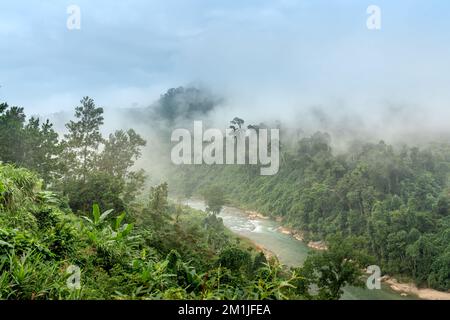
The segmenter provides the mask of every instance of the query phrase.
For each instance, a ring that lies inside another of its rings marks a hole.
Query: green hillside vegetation
[[[450,168],[450,144],[437,144],[421,148],[404,146],[395,148],[382,141],[378,143],[353,143],[344,154],[332,152],[329,134],[319,132],[311,136],[300,139],[291,147],[282,145],[280,172],[273,176],[261,176],[258,166],[183,166],[174,168],[171,183],[177,187],[176,191],[184,196],[201,195],[206,188],[219,187],[233,205],[258,211],[274,218],[282,217],[284,223],[304,233],[307,240],[328,240],[337,235],[350,242],[374,263],[380,265],[383,273],[412,279],[418,284],[442,290],[450,290],[450,193],[448,176]]]

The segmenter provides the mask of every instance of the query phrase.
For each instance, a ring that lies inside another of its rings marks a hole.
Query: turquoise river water
[[[231,207],[224,207],[219,216],[223,219],[224,225],[234,233],[249,239],[257,245],[265,248],[275,254],[281,263],[290,266],[298,266],[302,265],[311,249],[305,243],[279,231],[280,223],[270,219],[250,218],[246,213],[239,209]],[[388,285],[382,284],[382,288],[378,289],[370,290],[366,288],[346,287],[342,298],[344,300],[388,300],[411,299],[415,297],[404,297],[390,289]],[[190,199],[183,203],[195,209],[205,211],[205,205],[203,201]]]

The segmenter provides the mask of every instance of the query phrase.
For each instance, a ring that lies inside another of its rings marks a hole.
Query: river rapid
[[[243,211],[239,209],[231,207],[224,207],[218,216],[222,218],[225,226],[237,235],[250,239],[253,243],[270,251],[277,256],[280,262],[288,266],[298,266],[302,265],[311,250],[305,243],[279,231],[280,223],[271,219],[251,218]],[[388,285],[382,284],[381,290],[370,290],[366,288],[346,287],[343,295],[341,299],[346,300],[388,300],[415,299],[412,296],[404,297],[390,289]],[[205,211],[206,207],[204,201],[191,199],[184,201],[184,204],[194,209]]]

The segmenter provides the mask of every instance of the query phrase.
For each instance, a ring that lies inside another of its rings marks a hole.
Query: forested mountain
[[[333,152],[329,134],[319,132],[311,136],[302,138],[293,144],[282,144],[280,171],[274,176],[261,176],[257,166],[242,165],[238,166],[183,166],[175,168],[171,183],[185,196],[198,195],[212,186],[219,187],[233,205],[258,211],[274,218],[282,218],[284,224],[300,231],[307,240],[325,240],[337,235],[354,244],[355,248],[370,257],[370,261],[381,266],[383,273],[412,279],[418,284],[442,290],[450,290],[450,191],[448,181],[450,166],[450,145],[444,143],[420,147],[393,147],[382,141],[375,143],[354,142],[345,152]]]

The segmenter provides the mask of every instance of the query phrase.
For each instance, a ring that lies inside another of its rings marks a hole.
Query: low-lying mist
[[[344,152],[353,142],[376,143],[382,140],[395,146],[406,144],[420,147],[432,143],[450,141],[450,128],[447,123],[449,111],[436,101],[431,101],[427,104],[390,101],[377,102],[360,100],[330,99],[321,103],[317,103],[311,100],[293,99],[279,100],[271,98],[262,101],[260,96],[267,96],[267,93],[256,94],[253,103],[247,99],[240,100],[203,87],[190,86],[168,89],[157,101],[148,101],[148,107],[140,107],[114,108],[105,106],[103,133],[107,135],[115,130],[134,128],[147,142],[142,158],[137,162],[137,166],[150,170],[152,181],[164,180],[166,164],[170,162],[170,135],[173,129],[178,128],[192,129],[194,120],[202,120],[205,127],[212,127],[224,130],[228,128],[232,119],[238,117],[245,120],[245,126],[264,123],[268,127],[277,127],[281,129],[281,144],[294,146],[301,138],[310,136],[318,131],[329,133],[331,140],[331,145],[334,152]],[[68,112],[59,112],[48,116],[60,133],[64,133],[65,129],[64,125],[74,116]]]

